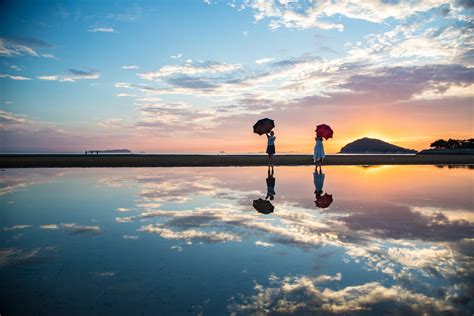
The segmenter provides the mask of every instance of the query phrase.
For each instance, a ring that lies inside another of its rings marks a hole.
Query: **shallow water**
[[[216,168],[64,169],[3,170],[0,180],[0,265],[1,315],[55,314],[59,315],[112,314],[147,315],[202,314],[206,315],[286,313],[299,314],[401,314],[438,313],[471,315],[474,311],[473,288],[474,220],[474,170],[467,168],[444,168],[433,166],[392,166],[366,167],[324,167],[322,175],[313,175],[313,167],[276,167],[272,181],[264,167]],[[254,200],[267,197],[267,182],[270,186],[275,181],[272,214],[266,202],[256,202],[262,213],[253,208]],[[316,196],[315,189],[323,191]]]

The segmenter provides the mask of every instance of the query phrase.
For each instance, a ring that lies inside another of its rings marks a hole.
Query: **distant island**
[[[415,154],[418,152],[415,150],[403,148],[380,140],[365,137],[354,141],[348,144],[341,148],[340,153],[361,154],[370,154],[368,153],[377,154]]]
[[[113,149],[109,150],[99,150],[99,153],[131,153],[133,152],[128,149]]]
[[[419,152],[420,155],[466,155],[464,154],[470,155],[474,155],[474,139],[472,138],[470,139],[462,139],[464,140],[456,139],[450,139],[448,140],[440,139],[430,144],[431,149],[426,149]]]

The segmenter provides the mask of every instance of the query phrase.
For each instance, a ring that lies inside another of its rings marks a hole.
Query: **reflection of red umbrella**
[[[265,119],[261,119],[256,122],[253,127],[254,133],[261,135],[268,133],[275,127],[274,121],[268,118],[263,118]]]
[[[326,140],[333,137],[333,131],[330,126],[329,126],[325,124],[322,124],[317,126],[315,132],[316,130],[317,135],[322,137],[326,139]]]
[[[320,195],[316,197],[316,199],[315,203],[317,207],[322,208],[326,208],[330,206],[333,201],[333,196],[326,193],[324,195]]]

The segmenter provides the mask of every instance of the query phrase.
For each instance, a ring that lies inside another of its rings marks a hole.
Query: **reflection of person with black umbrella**
[[[275,190],[275,181],[276,183],[274,176],[274,168],[269,166],[267,172],[268,176],[266,180],[267,188],[267,194],[265,198],[265,199],[260,198],[256,200],[253,201],[253,207],[260,213],[265,214],[269,214],[273,212],[274,211],[274,207],[270,201],[273,200],[276,193]]]
[[[267,194],[265,199],[268,199],[273,200],[276,193],[275,190],[275,184],[276,180],[274,177],[274,168],[269,166],[268,169],[268,176],[266,180],[267,188]]]
[[[315,195],[316,199],[315,203],[317,207],[322,208],[326,208],[330,206],[330,205],[333,201],[332,195],[330,195],[326,193],[325,192],[323,196],[323,187],[324,185],[325,175],[320,168],[319,173],[317,168],[315,168],[315,172],[313,173],[313,177],[315,189]]]

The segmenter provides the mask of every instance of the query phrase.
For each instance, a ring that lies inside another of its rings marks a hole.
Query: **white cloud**
[[[32,79],[27,77],[21,76],[12,75],[6,74],[0,74],[0,78],[8,78],[12,80],[19,80],[21,81],[26,80],[30,80]]]
[[[110,27],[92,27],[87,31],[90,32],[96,32],[109,33],[113,33],[117,32],[116,30]]]
[[[37,78],[41,80],[49,81],[68,82],[75,82],[78,80],[82,80],[84,79],[89,80],[96,79],[100,78],[100,72],[96,70],[90,69],[86,70],[82,70],[70,69],[69,74],[63,75],[52,75],[38,76]]]
[[[171,55],[170,58],[175,59],[180,59],[183,55],[180,53],[179,53],[175,55]]]
[[[274,58],[261,58],[263,59],[258,59],[254,62],[257,64],[262,64],[270,62],[276,59]]]
[[[272,247],[275,245],[273,244],[261,241],[256,241],[255,244],[256,246],[267,247]]]
[[[243,66],[240,64],[229,64],[213,62],[199,62],[192,65],[192,61],[186,61],[186,63],[182,65],[169,65],[161,67],[158,71],[152,72],[142,73],[138,74],[139,78],[150,80],[158,79],[174,75],[185,75],[210,74],[230,72],[235,71],[241,68]]]
[[[298,2],[294,1],[264,1],[252,0],[244,3],[240,9],[249,7],[253,10],[255,19],[257,21],[269,19],[269,29],[276,29],[280,27],[302,29],[315,28],[326,29],[336,29],[341,31],[345,28],[342,24],[330,22],[336,15],[341,15],[353,19],[360,19],[376,23],[381,23],[390,18],[403,19],[414,14],[427,11],[445,4],[449,4],[449,0],[411,1],[413,2],[385,3],[382,1],[351,1],[347,0],[337,1]]]
[[[139,69],[140,67],[136,65],[125,65],[121,67],[122,69],[126,70],[135,69]]]
[[[42,53],[37,50],[51,48],[52,45],[44,41],[34,38],[19,38],[13,39],[0,37],[0,56],[9,57],[14,57],[26,55],[37,57],[54,58],[56,57],[52,54],[48,53]]]

